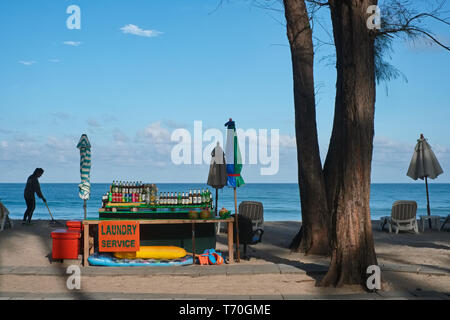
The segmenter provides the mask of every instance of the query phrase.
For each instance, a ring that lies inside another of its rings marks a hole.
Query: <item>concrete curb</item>
[[[382,271],[400,272],[405,272],[421,274],[432,275],[450,275],[450,269],[439,267],[434,266],[416,265],[402,265],[384,264],[380,264],[380,267]]]
[[[241,265],[235,264],[229,265],[225,264],[216,266],[202,266],[198,265],[184,266],[155,267],[151,268],[147,267],[97,267],[93,266],[81,267],[81,271],[84,276],[148,276],[167,275],[190,276],[198,277],[200,276],[223,275],[231,276],[236,275],[278,274],[323,274],[327,272],[328,266],[320,265],[297,266],[281,264]],[[0,275],[19,275],[42,276],[66,276],[67,264],[54,264],[50,266],[0,266]],[[385,272],[402,272],[432,275],[450,276],[450,270],[443,268],[430,266],[412,265],[396,265],[380,264],[381,270]]]
[[[293,266],[273,264],[266,264],[262,265],[230,265],[208,266],[203,266],[161,267],[156,267],[152,268],[146,267],[96,267],[92,266],[86,267],[81,267],[81,271],[84,276],[141,276],[164,275],[199,276],[222,275],[245,275],[268,274],[306,274],[306,271]],[[66,276],[67,265],[62,265],[58,266],[54,265],[49,267],[17,266],[12,266],[0,267],[0,275],[21,275],[54,276]]]

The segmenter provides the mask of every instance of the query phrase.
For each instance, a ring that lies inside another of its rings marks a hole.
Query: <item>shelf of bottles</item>
[[[102,207],[107,211],[113,211],[128,210],[135,211],[163,209],[183,209],[187,210],[197,208],[211,210],[213,205],[212,192],[208,189],[197,189],[180,192],[158,192],[156,184],[146,184],[141,182],[113,181],[109,188],[109,191],[102,197]]]

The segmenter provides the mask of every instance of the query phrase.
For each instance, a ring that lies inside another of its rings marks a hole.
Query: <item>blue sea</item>
[[[269,221],[301,221],[301,214],[298,184],[247,184],[237,190],[238,203],[245,200],[260,201],[264,206],[264,220]],[[372,221],[382,216],[390,215],[392,203],[397,200],[415,200],[418,204],[418,210],[417,215],[426,215],[426,193],[424,184],[416,183],[408,184],[372,184],[371,191],[371,211]],[[55,220],[80,219],[84,218],[83,202],[78,195],[78,183],[41,183],[41,189]],[[4,183],[0,185],[0,200],[9,209],[12,219],[22,219],[26,207],[23,195],[25,184],[15,183],[16,184]],[[450,212],[450,184],[430,183],[429,188],[432,215],[447,216]],[[101,206],[101,197],[109,190],[109,184],[95,183],[91,187],[91,197],[87,202],[88,218],[98,218],[98,210]],[[205,184],[180,184],[163,183],[157,184],[159,192],[185,192],[191,189],[204,189],[209,187]],[[232,187],[219,190],[219,209],[224,207],[234,212],[234,195]],[[42,201],[36,197],[36,209],[33,215],[33,219],[50,219],[49,211]],[[214,189],[209,188],[213,193],[215,195]]]

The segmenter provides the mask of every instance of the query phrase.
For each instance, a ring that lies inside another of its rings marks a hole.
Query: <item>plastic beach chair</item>
[[[441,232],[445,224],[450,222],[450,213],[445,219],[441,226],[440,225],[439,229]]]
[[[240,203],[238,211],[239,212],[238,216],[239,222],[238,221],[239,229],[239,242],[244,245],[244,256],[247,260],[250,257],[246,255],[247,245],[253,245],[258,243],[262,241],[262,236],[264,232],[264,219],[263,214],[264,210],[261,202],[249,201],[244,201]]]
[[[419,233],[418,229],[418,225],[416,216],[417,210],[417,204],[415,201],[405,200],[400,200],[393,203],[390,217],[381,217],[382,222],[381,229],[383,230],[385,224],[388,224],[389,229],[389,233],[392,233],[392,227],[395,231],[397,235],[399,231],[414,231],[415,233]]]

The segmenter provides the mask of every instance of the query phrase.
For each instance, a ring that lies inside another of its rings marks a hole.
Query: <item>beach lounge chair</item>
[[[9,216],[9,212],[7,208],[0,202],[0,231],[3,231],[5,226],[5,225],[9,225],[9,227],[13,228],[13,223],[10,219]]]
[[[442,230],[445,225],[445,224],[450,222],[450,213],[445,219],[441,226],[439,228],[440,232]]]
[[[238,210],[239,214],[238,213],[239,239],[239,243],[244,245],[244,258],[249,259],[247,255],[247,245],[253,245],[258,243],[262,241],[262,236],[264,232],[264,227],[263,206],[261,202],[249,201],[244,201],[240,203]]]
[[[418,225],[416,216],[417,208],[417,204],[415,201],[405,200],[394,201],[394,204],[392,205],[391,216],[389,217],[381,217],[382,222],[381,229],[383,230],[385,224],[387,223],[389,227],[389,233],[391,233],[393,227],[397,235],[399,231],[414,231],[415,233],[419,233],[418,229]]]

